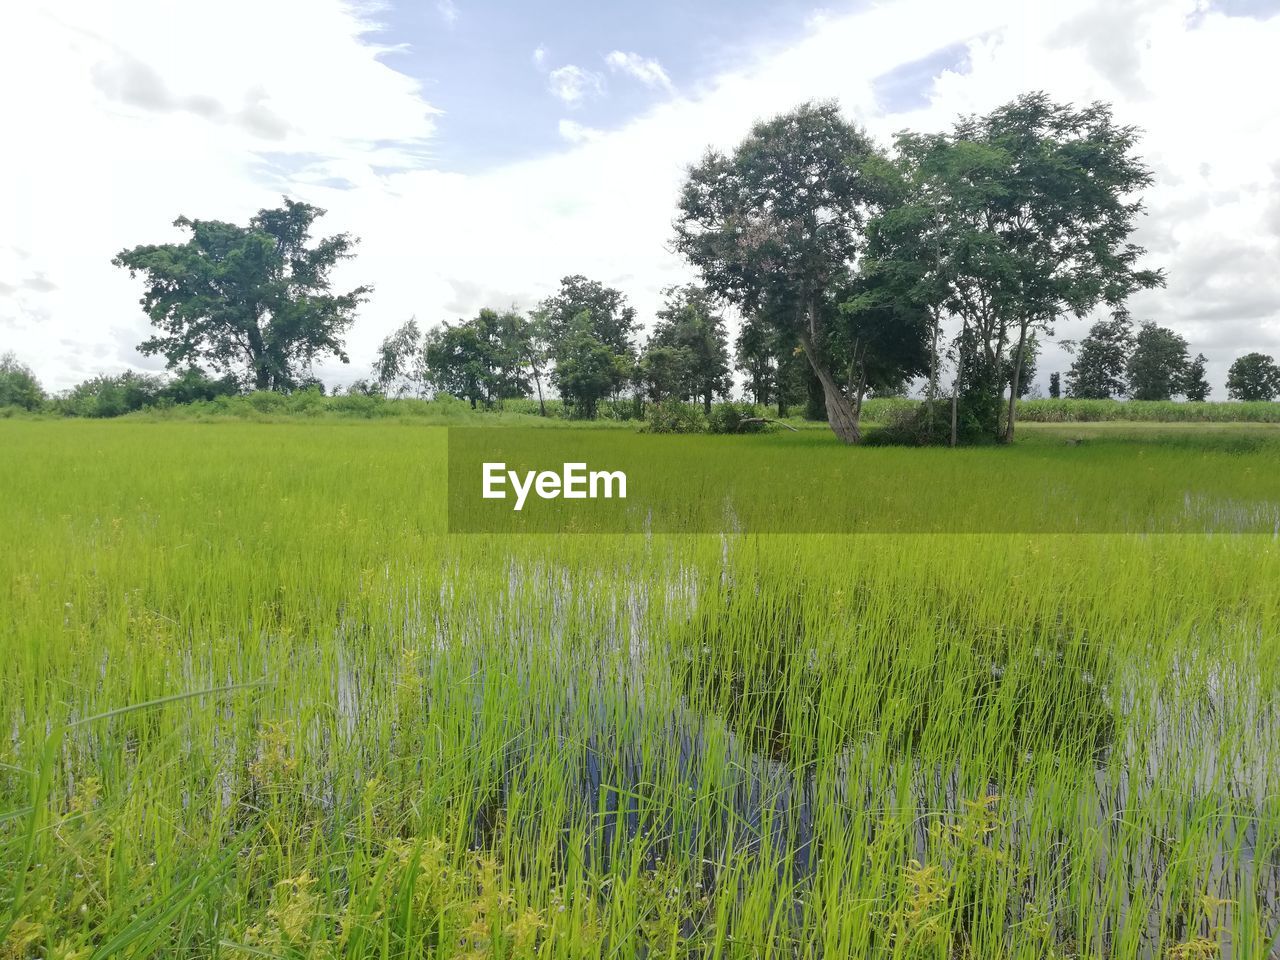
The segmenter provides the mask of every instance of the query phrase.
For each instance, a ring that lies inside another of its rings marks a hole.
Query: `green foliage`
[[[1114,314],[1111,319],[1094,323],[1086,338],[1080,342],[1077,355],[1067,375],[1067,395],[1079,399],[1107,399],[1122,396],[1128,389],[1124,376],[1129,354],[1134,344],[1131,320],[1125,312],[1121,311]]]
[[[713,406],[707,418],[707,431],[716,434],[730,434],[763,433],[771,430],[771,425],[763,420],[765,414],[753,404],[725,402]]]
[[[558,292],[542,301],[536,312],[554,352],[569,337],[580,331],[584,323],[593,336],[620,357],[631,358],[635,349],[633,339],[639,325],[634,308],[627,304],[625,295],[620,291],[580,275],[563,277]]]
[[[1256,351],[1239,357],[1229,368],[1227,382],[1228,396],[1232,399],[1246,401],[1272,401],[1280,394],[1280,368],[1270,356]]]
[[[1134,339],[1132,351],[1126,365],[1129,392],[1133,399],[1149,401],[1169,400],[1176,394],[1184,392],[1184,383],[1189,365],[1187,340],[1174,332],[1150,321],[1142,324]]]
[[[20,362],[12,351],[0,355],[0,407],[14,407],[29,411],[36,411],[44,406],[46,398],[43,390],[31,369]]]
[[[845,442],[857,442],[859,434],[855,413],[833,378],[829,330],[821,306],[825,293],[845,279],[863,242],[863,228],[874,205],[885,198],[882,156],[865,132],[844,120],[836,103],[807,103],[790,112],[757,124],[730,157],[712,150],[690,170],[679,199],[675,247],[698,268],[708,289],[769,323],[787,342],[799,340],[823,387],[828,418],[834,432]]]
[[[299,386],[311,361],[332,354],[347,363],[342,338],[371,289],[363,285],[343,294],[330,293],[331,273],[339,262],[352,258],[356,240],[345,233],[311,242],[310,228],[324,210],[285,198],[282,208],[260,210],[246,226],[178,217],[174,225],[190,232],[190,239],[180,244],[145,245],[122,251],[111,262],[146,280],[141,305],[159,332],[138,346],[144,355],[163,355],[171,369],[193,365],[242,376],[253,388],[281,390]]]
[[[940,304],[963,322],[956,348],[963,366],[962,389],[992,393],[994,405],[971,395],[969,405],[984,429],[1000,429],[999,398],[1006,389],[1011,393],[1002,435],[1012,439],[1021,379],[1018,351],[1035,331],[1050,333],[1054,320],[1066,313],[1082,316],[1099,304],[1120,308],[1133,290],[1164,284],[1162,273],[1137,268],[1144,251],[1128,240],[1144,207],[1136,194],[1151,182],[1151,172],[1134,153],[1138,129],[1116,125],[1109,105],[1097,103],[1081,108],[1053,103],[1045,94],[1032,92],[985,115],[962,118],[947,135],[904,134],[897,139],[904,208],[878,226],[884,248],[878,252],[927,293],[925,302]],[[1007,349],[1013,352],[1013,363],[1006,369]]]
[[[413,392],[425,385],[426,375],[421,331],[415,319],[411,318],[386,337],[379,346],[372,372],[376,386],[384,395],[403,396]]]
[[[648,407],[642,431],[647,433],[664,434],[688,434],[705,433],[708,429],[708,419],[699,406],[676,400],[668,400],[652,404]]]
[[[671,399],[687,401],[689,396],[686,388],[690,379],[690,370],[694,362],[692,354],[686,347],[654,344],[651,339],[651,345],[646,348],[639,358],[637,371],[640,384],[649,400],[658,403]]]
[[[729,366],[728,340],[723,317],[714,304],[709,293],[695,284],[681,287],[671,287],[664,291],[665,303],[658,312],[658,320],[641,361],[645,381],[652,387],[663,383],[661,396],[650,395],[657,399],[668,396],[686,400],[702,399],[705,414],[709,413],[714,397],[727,395],[733,384]],[[667,353],[645,362],[656,351]]]
[[[585,311],[559,335],[552,348],[555,365],[552,375],[552,381],[577,417],[590,419],[595,416],[601,400],[619,390],[627,382],[630,369],[627,358],[607,342],[599,337],[593,328],[590,316]]]
[[[735,368],[746,377],[746,388],[756,405],[766,405],[772,400],[778,387],[778,348],[776,337],[760,315],[753,313],[742,320],[735,342]]]
[[[1210,390],[1205,374],[1207,359],[1203,353],[1199,353],[1196,357],[1189,362],[1184,373],[1182,390],[1188,401],[1197,402],[1203,402],[1207,400]]]
[[[97,418],[115,417],[155,405],[160,399],[165,380],[157,375],[141,374],[130,371],[117,375],[98,375],[77,385],[56,400],[58,411],[71,416]]]
[[[1280,423],[1280,404],[1264,402],[1195,402],[1065,398],[1060,400],[1024,400],[1019,403],[1019,416],[1021,420],[1049,423],[1094,422],[1243,423]]]

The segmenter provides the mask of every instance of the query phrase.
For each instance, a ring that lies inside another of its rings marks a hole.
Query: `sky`
[[[1224,399],[1226,368],[1237,355],[1257,349],[1280,358],[1280,74],[1280,0],[830,0],[653,0],[649,3],[287,0],[222,0],[217,4],[174,4],[166,0],[12,0],[0,12],[0,312],[0,352],[13,351],[54,391],[98,373],[163,370],[163,359],[137,353],[150,328],[138,304],[142,285],[109,261],[126,246],[182,240],[177,216],[242,222],[286,195],[326,209],[316,231],[359,236],[358,257],[339,268],[338,286],[374,286],[346,340],[352,363],[324,362],[315,371],[332,387],[368,375],[377,342],[411,316],[425,326],[472,315],[482,306],[530,308],[575,272],[622,289],[650,325],[665,286],[697,278],[670,248],[676,197],[686,169],[710,146],[731,150],[755,121],[817,98],[838,98],[846,115],[887,146],[896,130],[944,130],[961,114],[984,112],[1032,89],[1069,102],[1110,101],[1120,121],[1144,129],[1139,151],[1156,174],[1135,240],[1148,249],[1146,265],[1166,270],[1168,286],[1133,297],[1132,314],[1173,328],[1208,356],[1213,398]],[[1039,364],[1038,386],[1071,362],[1056,341],[1083,337],[1090,318],[1059,322]]]

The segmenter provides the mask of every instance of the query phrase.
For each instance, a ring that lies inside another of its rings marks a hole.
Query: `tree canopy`
[[[342,338],[372,288],[362,285],[342,294],[331,292],[331,272],[338,263],[352,257],[356,240],[344,233],[311,242],[311,227],[324,210],[285,198],[283,207],[261,210],[244,226],[213,220],[177,219],[173,224],[191,233],[187,242],[138,246],[119,253],[112,262],[145,279],[146,287],[140,303],[158,332],[137,347],[144,355],[163,355],[171,369],[194,364],[241,376],[256,389],[283,390],[299,386],[313,360],[330,355],[348,363]]]
[[[1228,395],[1232,399],[1246,401],[1273,401],[1280,393],[1280,368],[1271,356],[1257,352],[1251,352],[1239,357],[1229,368],[1227,380]]]
[[[860,429],[853,408],[832,374],[829,335],[820,307],[824,296],[847,276],[864,241],[863,226],[885,193],[883,170],[886,160],[864,131],[845,120],[834,102],[807,103],[790,112],[757,124],[730,156],[711,150],[689,172],[681,193],[675,225],[675,247],[699,269],[709,290],[752,313],[757,312],[799,341],[823,389],[829,423],[838,437],[849,444],[860,440]]]
[[[1139,400],[1168,400],[1185,390],[1184,382],[1189,364],[1187,340],[1175,332],[1152,322],[1144,322],[1134,338],[1133,347],[1126,366],[1130,397]]]

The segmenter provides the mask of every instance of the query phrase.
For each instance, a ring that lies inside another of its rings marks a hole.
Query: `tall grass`
[[[443,431],[386,424],[8,423],[0,436],[0,957],[895,957],[1268,957],[1275,948],[1280,891],[1280,546],[1265,536],[445,536]]]
[[[1280,402],[1254,401],[1206,402],[1063,399],[1020,400],[1017,417],[1028,422],[1091,422],[1114,421],[1156,422],[1241,422],[1280,423]]]

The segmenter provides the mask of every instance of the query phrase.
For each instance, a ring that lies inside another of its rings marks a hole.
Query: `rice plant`
[[[391,423],[7,422],[0,436],[0,957],[508,957],[1263,958],[1276,955],[1280,907],[1280,545],[1273,534],[825,534],[447,535],[444,430]],[[1243,440],[1214,467],[1275,481],[1273,448]],[[986,493],[993,450],[972,451],[942,477],[976,499]],[[1075,457],[1156,456],[1155,447],[1122,440],[1072,450]],[[1215,440],[1166,447],[1189,462],[1224,453]],[[791,455],[819,459],[851,452],[805,441]],[[925,495],[939,480],[926,459],[915,476]]]

